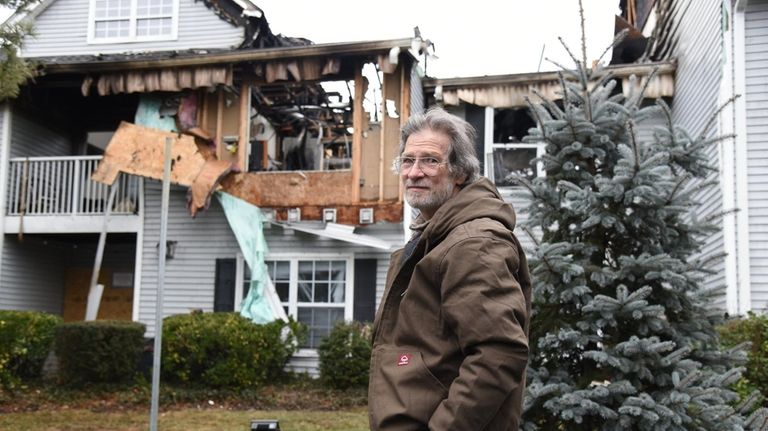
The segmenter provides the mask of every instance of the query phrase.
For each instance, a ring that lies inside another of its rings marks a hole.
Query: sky
[[[413,27],[418,26],[422,37],[433,41],[438,59],[427,59],[427,74],[432,77],[446,78],[535,72],[541,70],[553,70],[557,67],[545,60],[540,61],[544,49],[544,56],[570,66],[572,62],[557,38],[561,36],[576,55],[581,56],[581,37],[578,0],[474,0],[467,2],[456,2],[429,0],[335,0],[313,1],[253,0],[264,12],[273,32],[296,37],[304,37],[318,43],[408,38],[414,35]],[[619,13],[619,0],[583,0],[587,32],[588,61],[596,60],[613,39],[614,15]]]
[[[580,57],[581,38],[578,0],[473,0],[469,2],[453,2],[442,0],[252,0],[263,10],[273,32],[295,37],[304,37],[316,43],[326,43],[408,38],[414,35],[414,27],[418,26],[422,37],[434,43],[434,53],[438,58],[427,58],[426,71],[429,76],[443,78],[523,73],[557,69],[546,57],[570,66],[572,62],[557,38],[562,37],[574,53]],[[587,32],[588,62],[595,61],[610,43],[613,36],[614,15],[619,13],[619,0],[583,0]],[[9,13],[0,9],[0,20],[4,20]]]

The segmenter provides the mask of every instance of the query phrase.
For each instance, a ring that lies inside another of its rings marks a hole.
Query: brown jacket
[[[500,198],[494,186],[484,178],[465,188],[441,207],[429,222],[417,241],[410,257],[403,259],[403,249],[393,253],[387,279],[386,290],[375,319],[369,390],[370,427],[374,430],[518,430],[528,355],[528,335],[531,283],[526,259],[518,241],[512,232],[515,224],[514,210]]]

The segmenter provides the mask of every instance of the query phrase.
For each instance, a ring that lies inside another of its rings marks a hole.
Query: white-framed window
[[[353,276],[354,258],[349,255],[318,255],[306,256],[284,255],[269,255],[265,260],[268,272],[283,306],[287,314],[308,327],[307,338],[300,347],[299,354],[311,354],[319,345],[338,321],[353,320]],[[245,298],[249,287],[250,271],[242,256],[238,254],[236,269],[236,298]],[[235,307],[239,310],[241,300],[237,299]]]
[[[532,124],[532,120],[527,115],[523,115],[525,111],[507,109],[503,110],[497,110],[491,107],[486,107],[484,128],[485,128],[484,142],[485,154],[485,174],[497,187],[502,188],[515,186],[515,182],[508,179],[510,175],[524,176],[530,180],[540,176],[545,176],[542,162],[532,163],[533,159],[542,156],[545,152],[544,143],[526,143],[520,142],[521,136]],[[504,121],[498,124],[494,119],[501,114]]]
[[[88,38],[88,43],[111,43],[149,41],[172,40],[177,39],[179,0],[90,0],[90,8]]]
[[[492,143],[491,148],[492,152],[488,154],[488,159],[487,164],[489,173],[488,177],[492,180],[497,187],[507,187],[515,185],[513,181],[506,179],[512,174],[525,177],[531,180],[539,176],[544,176],[543,164],[539,161],[534,165],[530,164],[534,158],[539,157],[544,154],[544,145],[539,143]]]

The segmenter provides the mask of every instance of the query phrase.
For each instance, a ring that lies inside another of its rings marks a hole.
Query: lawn
[[[314,379],[299,378],[282,384],[244,391],[212,390],[205,388],[186,388],[161,385],[158,430],[165,431],[180,430],[250,430],[250,419],[278,419],[282,430],[292,431],[337,430],[368,430],[365,388],[359,388],[342,391],[327,389]],[[49,383],[37,383],[11,393],[0,391],[0,431],[23,431],[106,430],[124,431],[149,429],[151,387],[146,384],[124,387],[98,386],[85,389],[68,389]]]
[[[361,431],[369,429],[366,408],[358,408],[342,411],[230,410],[211,408],[198,409],[190,408],[161,412],[158,421],[158,430],[167,431],[212,430],[250,430],[250,419],[278,419],[282,430],[291,431],[313,431],[328,430]],[[149,410],[145,411],[134,410],[130,411],[98,412],[82,409],[61,409],[57,410],[15,413],[6,413],[0,416],[0,428],[4,431],[25,431],[30,430],[65,431],[86,430],[143,431],[149,429]]]

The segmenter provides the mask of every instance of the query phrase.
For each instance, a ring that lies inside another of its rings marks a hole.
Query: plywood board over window
[[[105,286],[96,320],[132,320],[133,294],[133,287],[124,286],[125,277],[117,277],[118,285],[126,287],[118,287],[113,284],[113,275],[116,271],[110,268],[101,268],[98,283]],[[64,322],[84,321],[92,269],[87,268],[71,268],[65,271],[65,287],[63,313]],[[119,273],[126,273],[126,271],[117,271]]]

